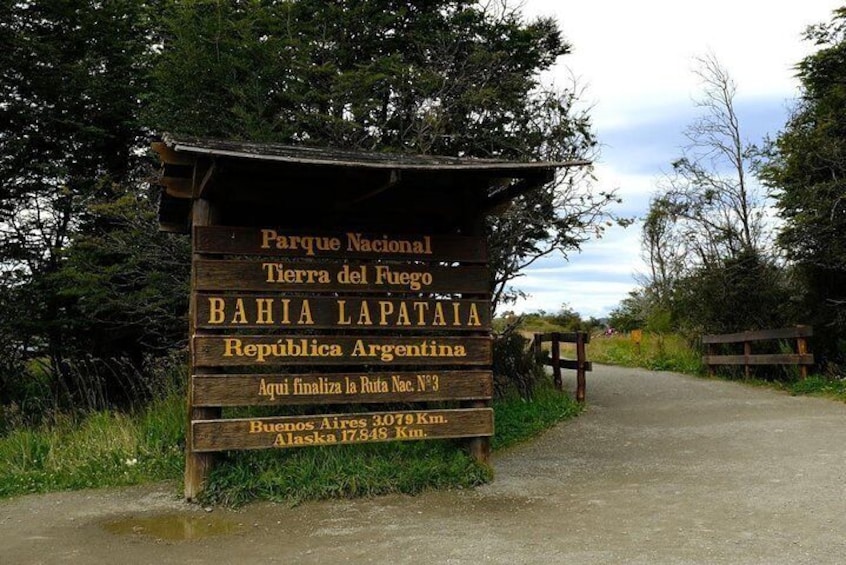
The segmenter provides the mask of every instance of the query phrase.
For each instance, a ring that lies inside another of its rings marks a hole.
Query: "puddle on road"
[[[234,533],[243,527],[239,524],[218,516],[210,515],[194,515],[174,514],[168,515],[141,517],[132,517],[104,523],[102,527],[107,531],[116,535],[128,535],[141,536],[170,541],[181,541],[198,540],[225,534]]]

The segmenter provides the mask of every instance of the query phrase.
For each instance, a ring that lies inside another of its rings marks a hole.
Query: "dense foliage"
[[[155,130],[296,144],[301,143],[362,150],[512,159],[571,160],[591,156],[595,146],[587,114],[575,110],[576,91],[544,88],[538,77],[570,49],[553,20],[544,18],[529,22],[509,4],[448,0],[397,2],[300,0],[295,2],[241,3],[197,2],[171,4],[165,18],[164,47],[153,72],[155,93],[147,114]],[[509,209],[487,224],[492,259],[494,304],[517,297],[509,283],[537,258],[556,251],[567,253],[604,228],[613,194],[587,191],[588,168],[569,168],[545,188],[519,197]]]
[[[85,0],[5,2],[0,13],[0,74],[0,336],[0,396],[29,406],[40,385],[46,385],[55,403],[81,405],[88,402],[81,383],[94,373],[122,373],[127,359],[136,368],[147,353],[177,343],[173,320],[185,312],[184,251],[157,235],[152,201],[143,183],[150,172],[139,150],[147,141],[140,115],[152,56],[150,6],[144,2],[125,0],[104,3]],[[126,393],[109,378],[101,398],[125,401]],[[46,377],[46,381],[28,382],[22,375]]]
[[[772,143],[761,175],[771,190],[784,223],[778,235],[778,242],[784,253],[796,267],[803,292],[802,310],[806,312],[808,322],[820,328],[817,339],[823,341],[829,355],[842,361],[846,360],[846,112],[846,8],[837,9],[832,22],[812,27],[807,32],[806,39],[815,43],[819,49],[801,61],[797,67],[802,86],[802,95],[784,129]]]

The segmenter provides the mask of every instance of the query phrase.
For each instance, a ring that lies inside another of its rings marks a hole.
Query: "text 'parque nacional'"
[[[315,256],[323,252],[336,252],[344,249],[349,252],[381,254],[388,253],[428,256],[432,254],[432,242],[430,236],[422,236],[418,239],[403,239],[391,238],[384,234],[381,238],[372,238],[356,232],[346,232],[344,242],[339,237],[327,236],[297,235],[279,234],[275,229],[261,229],[261,249],[271,249],[293,251],[303,251],[306,256]]]

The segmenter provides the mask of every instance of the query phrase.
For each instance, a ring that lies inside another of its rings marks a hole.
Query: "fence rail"
[[[535,353],[539,358],[542,354],[542,342],[551,342],[551,358],[543,361],[545,365],[552,366],[554,384],[558,390],[563,390],[563,384],[561,372],[561,368],[576,370],[577,378],[576,401],[584,404],[586,396],[586,372],[592,371],[592,363],[586,360],[585,346],[590,340],[590,334],[583,332],[573,332],[567,333],[554,332],[533,335],[533,346]],[[560,343],[576,343],[576,360],[561,359]]]
[[[750,373],[750,366],[757,365],[795,365],[799,366],[801,378],[807,378],[807,367],[814,364],[814,355],[808,352],[807,338],[813,336],[813,328],[809,326],[795,326],[797,327],[716,335],[706,335],[702,337],[702,343],[707,346],[707,353],[703,358],[703,362],[708,368],[709,374],[714,375],[715,366],[722,365],[744,365],[747,378]],[[796,339],[796,353],[780,354],[752,354],[752,342],[784,339]],[[716,355],[716,345],[742,343],[745,351],[740,355]]]

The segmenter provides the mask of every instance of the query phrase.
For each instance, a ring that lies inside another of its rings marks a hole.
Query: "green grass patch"
[[[769,380],[757,378],[747,378],[729,376],[718,374],[717,378],[736,381],[755,386],[780,390],[795,396],[816,396],[846,402],[846,378],[835,378],[818,375],[810,375],[806,379],[776,380]]]
[[[846,402],[846,378],[833,379],[818,375],[812,375],[803,380],[798,380],[789,384],[788,390],[791,394],[798,395],[809,395],[822,396]]]
[[[65,419],[33,429],[15,429],[0,438],[0,498],[15,495],[73,489],[113,486],[124,486],[177,477],[182,473],[184,454],[185,401],[182,394],[173,394],[132,416],[110,412],[99,412],[75,419]]]
[[[604,336],[594,337],[587,347],[587,358],[594,362],[629,367],[638,367],[653,370],[664,370],[702,376],[707,372],[701,360],[701,353],[680,336],[674,334],[659,336],[645,332],[640,348],[626,335]],[[767,367],[763,378],[744,378],[742,367],[724,368],[716,374],[716,378],[784,391],[794,395],[815,395],[846,402],[846,379],[839,377],[831,377],[812,375],[803,380],[798,378],[799,370],[795,367],[774,367]],[[783,352],[790,352],[790,347],[782,346]],[[562,346],[562,352],[566,352],[566,346]]]
[[[235,505],[258,499],[295,503],[314,499],[367,496],[389,493],[416,493],[430,489],[471,487],[490,481],[492,470],[471,460],[460,441],[434,440],[279,450],[265,450],[222,454],[211,476],[205,498],[207,502]],[[160,480],[181,480],[184,464],[185,402],[183,393],[174,392],[167,397],[132,415],[102,412],[32,428],[15,429],[0,437],[0,498],[24,494],[73,489],[131,485]],[[539,386],[530,403],[515,396],[494,403],[497,435],[493,439],[493,448],[498,449],[532,438],[557,422],[579,413],[579,406],[567,396],[547,386]]]
[[[258,499],[289,503],[328,498],[347,498],[394,493],[415,494],[425,490],[444,488],[468,488],[488,482],[492,477],[492,470],[469,457],[461,441],[449,440],[433,440],[350,445],[300,449],[235,452],[224,455],[213,471],[203,498],[205,503],[235,505]],[[550,386],[539,386],[532,401],[524,401],[516,395],[494,402],[496,433],[492,443],[494,449],[500,449],[534,437],[558,422],[578,414],[581,407],[565,394],[556,391]]]
[[[596,363],[678,372],[694,375],[703,374],[704,370],[701,359],[701,353],[680,336],[675,334],[666,334],[662,335],[644,332],[641,345],[636,344],[629,335],[620,334],[611,336],[593,336],[587,347],[587,358]]]
[[[492,444],[494,450],[506,448],[534,437],[561,421],[574,417],[581,411],[582,407],[567,395],[555,390],[548,382],[536,387],[531,401],[524,400],[516,394],[507,398],[494,403],[496,432]]]

